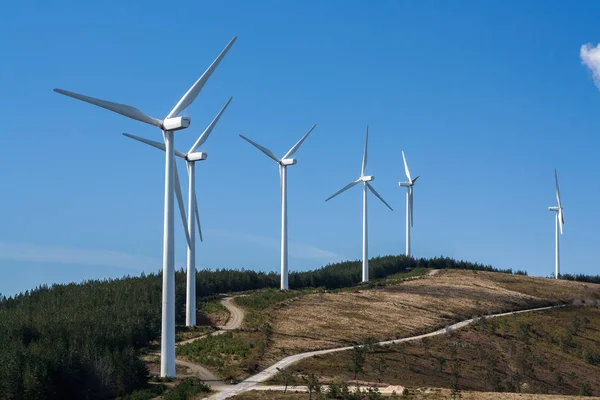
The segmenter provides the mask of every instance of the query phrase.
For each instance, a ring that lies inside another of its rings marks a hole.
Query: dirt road
[[[219,330],[203,335],[186,340],[176,343],[176,346],[178,346],[194,342],[203,338],[207,336],[211,336],[218,335],[222,334],[229,330],[233,330],[238,329],[241,327],[244,317],[244,311],[240,308],[232,301],[234,297],[227,297],[220,300],[220,303],[229,310],[230,315],[225,324],[226,325],[218,326]]]
[[[244,391],[253,390],[258,388],[258,384],[264,382],[273,377],[279,372],[279,369],[284,369],[296,362],[312,356],[344,351],[351,350],[352,346],[338,348],[314,351],[293,355],[285,358],[274,364],[263,371],[251,377],[236,385],[221,387],[221,391],[207,398],[210,400],[222,400],[233,396]],[[419,340],[428,337],[441,335],[447,332],[447,329],[453,330],[462,328],[468,325],[475,320],[469,319],[454,324],[448,327],[426,334],[405,338],[380,342],[379,345],[386,345]],[[503,313],[486,316],[486,318],[494,318],[527,312],[540,311],[562,306],[550,306]]]
[[[227,297],[220,300],[220,303],[229,310],[230,315],[225,325],[219,326],[219,330],[212,332],[208,334],[177,343],[177,346],[194,342],[209,336],[219,335],[231,330],[239,329],[241,327],[244,317],[244,311],[233,302],[233,297]],[[220,388],[225,384],[220,378],[204,367],[195,363],[181,359],[176,359],[176,364],[188,368],[191,373],[189,374],[199,378],[208,383],[216,389]]]
[[[222,305],[226,307],[230,313],[230,316],[227,321],[225,325],[219,328],[225,331],[238,329],[241,327],[244,317],[244,311],[240,308],[232,301],[234,297],[226,297],[220,301]]]

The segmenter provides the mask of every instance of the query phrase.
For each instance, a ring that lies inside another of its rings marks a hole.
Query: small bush
[[[201,380],[197,378],[184,378],[181,383],[176,386],[166,394],[163,398],[165,400],[188,400],[191,396],[202,393],[207,393],[211,392],[211,388],[205,383]]]
[[[167,388],[164,384],[158,384],[156,385],[150,385],[148,388],[135,391],[128,395],[116,398],[118,400],[150,400],[162,394]]]
[[[590,383],[586,381],[587,382],[583,382],[580,387],[579,394],[581,396],[593,396]]]

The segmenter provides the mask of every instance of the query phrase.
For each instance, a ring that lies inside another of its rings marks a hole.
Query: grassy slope
[[[600,396],[600,310],[597,306],[587,307],[571,307],[482,321],[466,329],[431,339],[425,344],[421,342],[383,347],[368,354],[364,373],[360,373],[357,378],[362,381],[378,382],[375,366],[378,359],[384,359],[388,367],[380,377],[383,384],[394,384],[415,387],[452,387],[457,366],[459,371],[458,383],[462,389],[488,391],[523,391],[527,392],[575,395],[579,393],[582,383],[588,382],[593,394]],[[351,351],[307,359],[291,367],[291,371],[299,374],[312,372],[326,379],[338,376],[347,381],[353,380],[353,374],[348,370],[351,363]]]
[[[377,340],[397,338],[432,330],[472,316],[571,301],[575,299],[598,298],[600,285],[596,285],[496,273],[458,270],[444,270],[435,275],[397,285],[390,285],[378,290],[360,290],[355,288],[351,291],[321,293],[306,295],[270,308],[269,313],[272,321],[273,337],[268,356],[271,362],[291,354],[317,349],[338,347],[353,344],[371,337]]]
[[[471,316],[583,299],[599,298],[598,285],[496,273],[456,270],[442,270],[436,275],[400,283],[404,279],[424,275],[426,269],[390,277],[380,282],[383,286],[372,283],[370,288],[351,288],[331,291],[314,289],[281,293],[275,289],[258,290],[235,301],[247,311],[243,329],[217,338],[212,342],[198,342],[180,349],[179,353],[212,369],[225,378],[243,378],[260,370],[288,355],[317,348],[327,348],[351,345],[371,337],[378,340],[396,338],[429,331]]]

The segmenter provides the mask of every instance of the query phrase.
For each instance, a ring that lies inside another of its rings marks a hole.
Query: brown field
[[[586,397],[576,396],[554,395],[525,394],[513,393],[475,392],[462,391],[460,399],[465,400],[574,400],[579,399],[600,400],[600,397]],[[308,393],[302,393],[267,391],[248,391],[231,398],[235,400],[308,400]],[[395,397],[398,399],[419,400],[449,400],[453,398],[449,389],[426,388],[424,389],[415,389],[411,391],[408,397],[404,398],[400,396]],[[391,399],[391,396],[384,396],[384,398]]]
[[[528,313],[488,320],[483,319],[465,329],[420,341],[375,348],[367,352],[364,370],[356,375],[357,380],[366,385],[401,385],[409,387],[439,387],[451,388],[454,383],[463,389],[482,391],[513,392],[571,395],[577,395],[586,382],[592,394],[600,395],[600,308],[596,306],[581,307],[572,306],[552,310]],[[354,385],[354,374],[350,372],[352,351],[311,357],[291,366],[288,370],[295,375],[305,375],[312,372],[326,383],[336,379]],[[279,384],[283,381],[279,375],[271,383]],[[378,371],[377,364],[381,365],[383,359],[386,367]]]
[[[404,337],[432,330],[472,316],[553,304],[600,298],[600,285],[488,272],[459,270],[443,270],[435,275],[379,289],[316,293],[293,298],[277,304],[267,311],[273,330],[272,338],[266,361],[272,362],[285,356],[311,350],[346,346],[371,338],[379,341],[389,339]]]

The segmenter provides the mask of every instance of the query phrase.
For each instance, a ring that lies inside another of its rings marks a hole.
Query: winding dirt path
[[[219,335],[231,330],[239,329],[242,325],[245,313],[241,308],[237,306],[233,300],[233,297],[226,297],[220,300],[220,302],[229,311],[230,315],[225,324],[218,327],[219,330],[200,336],[176,343],[176,346],[191,343],[205,338],[209,336],[214,336]],[[209,370],[203,366],[180,358],[175,358],[176,365],[186,367],[191,372],[189,375],[195,376],[208,383],[215,388],[218,389],[225,385],[226,385],[222,380]]]
[[[219,392],[206,398],[210,400],[222,400],[228,398],[245,391],[257,389],[259,383],[264,382],[273,377],[277,374],[279,369],[284,369],[296,362],[312,356],[350,350],[354,347],[350,346],[345,347],[308,352],[289,356],[283,359],[257,374],[248,378],[237,385],[227,386],[221,387]],[[462,328],[472,323],[475,319],[468,319],[430,333],[405,338],[379,342],[378,345],[388,345],[405,342],[419,340],[428,337],[440,335],[444,334],[448,328],[453,330]],[[528,312],[541,311],[564,306],[549,306],[502,313],[486,316],[485,318],[493,318]],[[273,386],[274,389],[279,386]]]
[[[218,326],[219,330],[196,337],[176,343],[176,346],[188,344],[204,338],[208,336],[213,336],[222,334],[230,330],[240,329],[245,315],[244,311],[233,302],[234,297],[226,297],[222,299],[221,298],[220,303],[229,311],[230,315],[225,324],[226,325]]]

